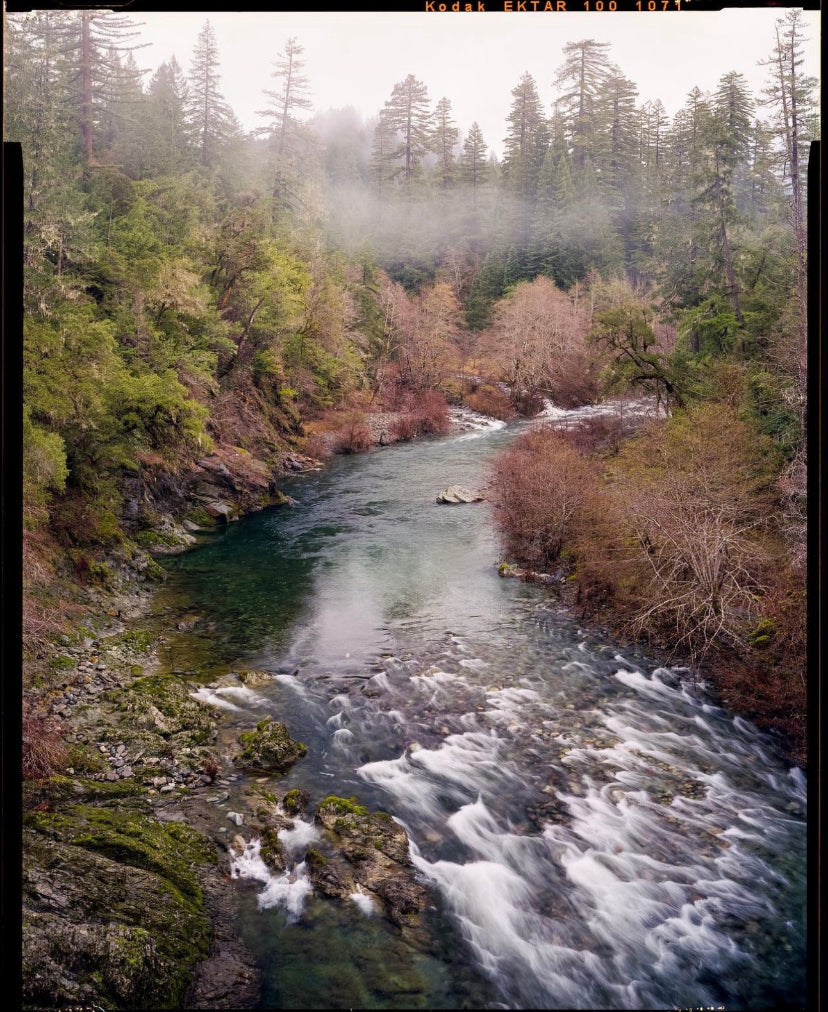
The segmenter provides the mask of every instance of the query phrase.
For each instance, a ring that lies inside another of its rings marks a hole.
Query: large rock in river
[[[244,732],[240,735],[239,741],[242,747],[242,752],[234,758],[235,765],[254,772],[272,772],[285,774],[295,762],[306,754],[307,749],[305,745],[292,739],[283,723],[267,717],[258,723],[255,730]]]
[[[309,874],[316,888],[325,894],[344,898],[360,893],[372,895],[380,904],[387,917],[401,928],[415,929],[418,916],[428,904],[428,890],[416,877],[409,853],[409,843],[406,831],[385,812],[370,812],[353,798],[347,799],[331,795],[322,801],[315,816],[315,823],[324,830],[335,851],[327,855],[313,849],[307,856]]]
[[[453,504],[479,502],[484,498],[480,493],[472,491],[462,486],[456,485],[451,485],[437,495],[436,502],[442,504]]]

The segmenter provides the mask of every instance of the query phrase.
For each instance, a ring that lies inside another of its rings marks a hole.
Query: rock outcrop
[[[285,774],[295,762],[306,754],[307,749],[305,745],[292,739],[283,723],[267,717],[257,723],[255,730],[241,733],[239,740],[243,751],[234,758],[235,764],[241,768],[253,772]]]
[[[331,795],[321,801],[315,816],[315,823],[325,831],[326,848],[312,848],[306,857],[310,878],[320,893],[344,899],[360,892],[371,895],[388,918],[400,928],[416,928],[417,915],[425,909],[428,901],[428,889],[416,878],[409,854],[409,845],[406,831],[385,812],[373,812],[358,803],[355,798],[347,799]]]

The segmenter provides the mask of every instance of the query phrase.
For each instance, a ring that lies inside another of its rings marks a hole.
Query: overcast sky
[[[767,69],[757,65],[773,51],[775,21],[786,13],[783,7],[706,12],[505,13],[488,10],[485,14],[390,12],[147,13],[134,16],[151,46],[136,53],[140,66],[153,69],[174,54],[188,72],[193,46],[207,16],[213,25],[220,49],[221,90],[247,130],[264,124],[254,113],[263,107],[263,90],[277,85],[270,76],[277,56],[291,36],[304,47],[305,71],[311,86],[314,111],[352,106],[366,118],[376,114],[396,84],[410,73],[425,83],[433,104],[443,96],[450,98],[454,118],[463,133],[477,120],[487,143],[500,155],[513,88],[527,70],[535,79],[541,99],[549,112],[555,92],[553,80],[567,42],[590,38],[611,43],[609,57],[639,88],[639,102],[660,98],[672,117],[695,85],[706,91],[714,88],[721,75],[733,70],[743,74],[756,95],[767,81]],[[805,11],[802,20],[808,34],[806,72],[819,76],[819,11]]]

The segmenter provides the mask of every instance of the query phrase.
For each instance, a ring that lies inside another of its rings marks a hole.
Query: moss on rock
[[[286,773],[295,762],[306,754],[307,750],[305,745],[292,739],[285,724],[268,717],[258,723],[255,730],[243,732],[238,739],[243,751],[233,759],[237,766],[252,771]]]

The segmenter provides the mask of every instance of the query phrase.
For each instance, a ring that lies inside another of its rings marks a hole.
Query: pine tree
[[[77,185],[81,171],[75,157],[77,135],[71,113],[66,115],[75,94],[73,64],[66,43],[72,16],[56,11],[30,13],[23,25],[10,15],[6,20],[4,110],[4,137],[22,144],[24,175],[23,211],[24,215],[24,287],[27,309],[47,312],[53,296],[66,285],[65,269],[68,262],[89,256],[92,216]]]
[[[271,106],[257,114],[268,118],[269,124],[257,131],[268,138],[273,157],[274,195],[278,197],[285,189],[290,175],[297,170],[301,143],[299,122],[295,114],[299,110],[309,110],[312,106],[307,78],[303,74],[304,62],[302,55],[304,50],[294,37],[290,37],[277,60],[272,76],[280,82],[279,90],[265,90],[264,94],[271,100]]]
[[[804,150],[812,135],[808,128],[809,120],[814,112],[816,81],[802,74],[804,36],[801,21],[801,9],[792,9],[776,22],[776,42],[772,55],[762,64],[769,68],[770,80],[764,92],[763,104],[771,109],[774,116],[773,125],[784,154],[782,175],[790,187],[790,204],[796,253],[796,290],[803,347],[807,327],[806,280],[807,236],[804,205],[805,186],[803,180]]]
[[[589,39],[567,44],[564,48],[565,61],[558,70],[554,82],[555,86],[565,88],[558,101],[566,123],[576,171],[582,169],[589,159],[595,161],[597,140],[601,129],[601,118],[604,112],[600,100],[605,81],[612,69],[606,54],[609,44]]]
[[[373,133],[370,166],[370,177],[381,203],[388,185],[392,180],[395,173],[394,161],[396,157],[395,132],[390,126],[385,110],[381,110]]]
[[[477,122],[474,122],[464,140],[460,160],[460,171],[462,181],[472,189],[473,207],[477,209],[478,191],[488,177],[487,147],[481,130]]]
[[[548,138],[542,104],[539,97],[535,80],[527,71],[512,91],[513,102],[507,119],[508,131],[504,143],[503,176],[511,188],[525,197],[533,194],[537,176],[545,154],[544,139],[548,145]]]
[[[396,174],[401,174],[406,187],[410,184],[424,155],[430,150],[432,139],[432,122],[427,86],[410,74],[405,79],[394,86],[390,99],[386,102],[383,110],[385,126],[396,134],[399,139],[392,156],[393,160],[402,163]]]
[[[65,49],[72,68],[72,100],[76,108],[81,138],[81,147],[87,164],[94,164],[96,160],[96,142],[99,138],[102,115],[106,109],[111,114],[117,104],[134,99],[136,92],[140,91],[142,72],[135,62],[121,63],[122,54],[132,54],[135,50],[149,44],[133,45],[139,34],[140,25],[123,16],[93,11],[82,11],[65,28]]]
[[[434,115],[434,128],[432,148],[438,159],[438,171],[441,187],[446,190],[453,185],[456,175],[456,166],[455,149],[458,141],[459,131],[451,117],[451,104],[449,98],[443,97],[437,103]]]
[[[598,104],[604,111],[603,122],[595,143],[595,160],[600,172],[603,187],[612,191],[618,196],[631,182],[636,173],[637,163],[637,132],[638,114],[635,103],[637,92],[635,84],[623,75],[617,67],[612,67],[600,87],[597,97]]]
[[[195,137],[202,165],[208,167],[212,165],[219,149],[236,130],[233,113],[219,90],[219,58],[217,42],[211,23],[207,20],[200,31],[193,52],[189,77],[190,93],[187,107],[188,121]]]

